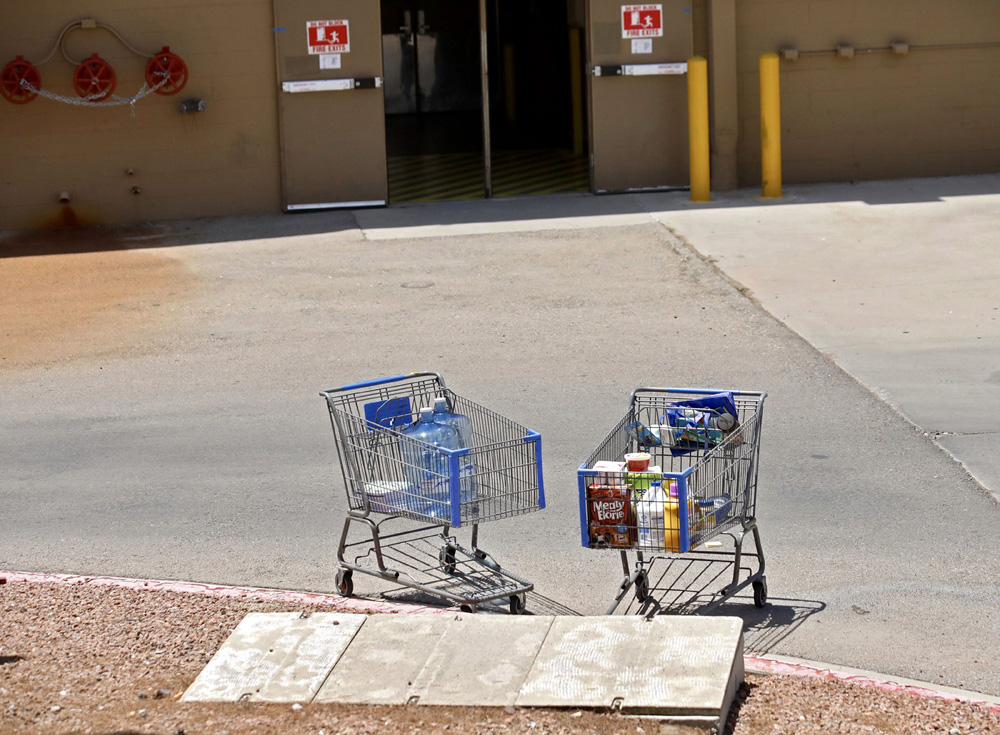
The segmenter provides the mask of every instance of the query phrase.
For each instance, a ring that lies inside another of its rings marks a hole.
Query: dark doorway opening
[[[390,202],[401,202],[482,197],[484,193],[483,136],[479,0],[382,0],[381,8],[384,82]]]
[[[384,87],[390,203],[522,195],[588,190],[590,180],[585,130],[583,23],[575,8],[584,4],[573,0],[381,0]],[[481,38],[485,29],[488,75],[484,91]],[[484,92],[488,98],[489,120],[484,120]]]
[[[490,109],[492,189],[494,196],[512,196],[589,190],[589,166],[587,154],[584,89],[585,56],[583,26],[583,3],[572,0],[487,0],[490,73]]]

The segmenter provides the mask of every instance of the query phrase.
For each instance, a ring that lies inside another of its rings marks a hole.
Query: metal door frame
[[[486,199],[493,199],[492,174],[492,157],[490,122],[489,85],[488,60],[488,38],[487,9],[486,0],[478,0],[479,4],[481,60],[481,79],[484,163],[484,195]]]
[[[477,0],[479,11],[480,69],[482,103],[481,113],[482,121],[484,198],[493,199],[492,168],[492,146],[490,122],[490,96],[488,28],[488,15],[487,0]],[[594,143],[592,54],[591,25],[590,21],[592,0],[584,0],[581,35],[581,48],[583,67],[582,73],[587,79],[581,83],[583,111],[586,128],[588,168],[588,182],[590,193],[594,193]],[[379,4],[380,19],[383,8],[381,0]],[[384,48],[383,49],[382,62],[384,66]],[[388,169],[386,175],[388,181]]]

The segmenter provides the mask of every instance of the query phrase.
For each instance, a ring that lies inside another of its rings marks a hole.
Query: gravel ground
[[[692,735],[700,731],[605,713],[538,710],[425,707],[367,707],[331,705],[191,704],[178,702],[179,697],[247,612],[318,611],[331,607],[276,602],[94,585],[12,581],[0,588],[0,733],[136,735],[143,732],[167,735],[277,733],[408,735],[423,732],[466,734],[567,733]],[[757,735],[781,733],[1000,733],[1000,716],[981,706],[885,691],[836,680],[749,674],[728,721],[727,735]]]

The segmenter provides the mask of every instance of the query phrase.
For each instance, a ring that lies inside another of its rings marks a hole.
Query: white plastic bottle
[[[660,481],[653,481],[650,486],[636,502],[637,544],[639,548],[650,549],[664,549],[664,508],[667,498]]]

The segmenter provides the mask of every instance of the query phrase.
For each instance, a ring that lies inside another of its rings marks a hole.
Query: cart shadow
[[[707,609],[718,597],[718,592],[732,581],[732,564],[711,561],[674,558],[656,560],[650,567],[650,586],[647,598],[641,604],[632,595],[626,605],[624,600],[617,614],[651,617],[658,615],[694,614],[710,616],[740,617],[744,622],[744,646],[747,653],[766,653],[790,636],[810,618],[826,609],[826,602],[796,598],[768,597],[763,608],[757,608],[754,603],[753,593],[749,587],[714,607]],[[741,579],[745,579],[749,570],[744,569]]]
[[[408,588],[394,588],[380,593],[379,598],[395,603],[410,604],[445,609],[452,609],[456,612],[460,611],[460,606],[443,602],[441,598],[428,593]],[[533,591],[526,594],[525,615],[560,616],[581,616],[582,613],[550,598]],[[484,614],[509,614],[509,606],[505,597],[499,600],[483,603],[477,606],[477,612]]]

